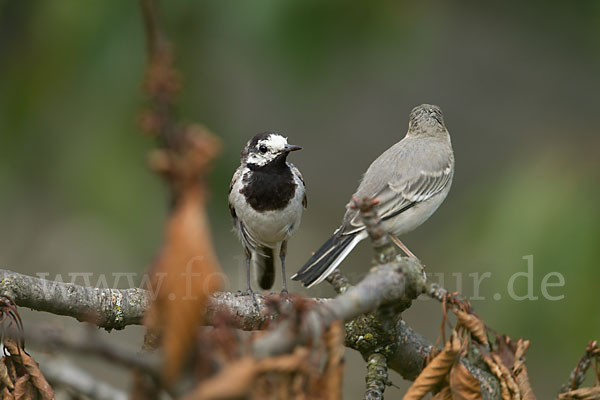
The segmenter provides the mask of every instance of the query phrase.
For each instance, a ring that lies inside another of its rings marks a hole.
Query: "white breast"
[[[253,240],[258,244],[265,247],[277,248],[282,241],[287,239],[299,228],[303,209],[303,200],[305,192],[304,185],[300,179],[294,175],[294,179],[297,186],[293,197],[285,208],[281,210],[272,210],[259,212],[253,209],[246,201],[244,195],[239,192],[243,186],[243,177],[251,171],[245,167],[238,180],[235,183],[230,194],[229,199],[235,210],[237,217],[244,225]]]

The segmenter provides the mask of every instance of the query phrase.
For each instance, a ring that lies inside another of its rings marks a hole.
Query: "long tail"
[[[275,276],[274,259],[274,253],[273,249],[266,247],[260,247],[253,252],[252,259],[254,265],[259,286],[264,290],[268,290],[271,289],[274,283]]]
[[[304,286],[309,288],[321,282],[335,270],[357,244],[367,236],[366,232],[362,231],[347,235],[343,235],[338,231],[319,248],[307,262],[291,279],[302,282]]]

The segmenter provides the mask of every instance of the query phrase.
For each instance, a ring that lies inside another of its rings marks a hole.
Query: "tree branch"
[[[366,400],[383,400],[383,395],[386,384],[388,384],[387,362],[385,357],[380,353],[374,353],[367,359],[367,364],[366,385],[367,389],[364,398]]]
[[[25,340],[28,345],[33,345],[41,350],[53,352],[58,352],[64,350],[80,355],[89,355],[101,357],[107,361],[112,362],[125,367],[140,370],[157,379],[160,375],[160,358],[157,354],[132,351],[116,342],[114,343],[103,340],[97,333],[97,330],[91,325],[85,334],[74,337],[68,335],[64,331],[52,329],[34,329],[25,331]]]
[[[127,394],[102,381],[98,381],[97,377],[89,374],[84,371],[79,367],[63,360],[58,360],[37,355],[36,358],[40,363],[41,368],[46,378],[54,385],[67,388],[94,400],[128,400]]]
[[[11,296],[18,306],[74,318],[80,321],[86,321],[106,329],[122,329],[126,326],[141,324],[143,315],[149,304],[150,293],[142,289],[102,289],[46,280],[0,269],[0,293]],[[354,324],[352,318],[359,318],[379,305],[396,299],[401,307],[408,307],[411,297],[402,289],[407,279],[400,270],[400,266],[410,269],[421,279],[420,265],[414,260],[402,258],[398,265],[390,264],[378,267],[356,286],[349,288],[345,285],[346,294],[335,299],[314,299],[317,304],[311,312],[315,321],[304,326],[323,328],[325,322],[338,319],[351,320],[346,325],[346,346],[361,351],[366,343],[363,338],[373,331],[371,322],[363,320]],[[214,294],[207,307],[205,324],[214,325],[221,310],[226,310],[234,327],[245,330],[259,330],[268,322],[276,316],[267,308],[264,296],[256,294],[259,306],[257,310],[250,296],[226,292]],[[391,333],[395,339],[395,344],[386,355],[389,368],[398,372],[406,379],[414,380],[423,368],[426,358],[434,346],[425,338],[411,329],[403,320],[398,319]],[[288,330],[291,322],[283,321],[260,341],[258,349],[264,354],[280,352],[302,341],[297,339],[312,337],[307,329],[297,337]],[[482,385],[497,387],[497,381],[483,370],[475,369],[480,372]],[[279,340],[276,332],[283,332],[283,336]],[[272,345],[267,337],[275,338]]]
[[[0,270],[0,292],[13,298],[18,306],[29,308],[39,311],[43,311],[58,315],[73,317],[80,321],[90,322],[107,330],[116,329],[123,329],[126,325],[140,324],[144,313],[149,304],[148,294],[145,290],[137,288],[123,289],[124,290],[87,287],[69,283],[57,282],[29,276],[5,270]]]
[[[409,307],[411,303],[424,289],[424,284],[422,280],[421,267],[417,260],[406,258],[397,258],[396,262],[380,265],[372,269],[362,281],[334,299],[317,305],[306,313],[300,327],[295,327],[292,321],[283,321],[277,327],[255,341],[253,345],[254,354],[260,357],[284,353],[289,351],[297,345],[306,343],[308,340],[320,338],[321,334],[335,321],[339,320],[348,322],[361,315],[377,309],[382,305],[392,303],[400,311]]]

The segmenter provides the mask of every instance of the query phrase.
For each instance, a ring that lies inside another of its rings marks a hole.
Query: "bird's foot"
[[[255,309],[257,312],[260,312],[260,308],[256,295],[254,291],[250,289],[248,289],[245,294],[246,295],[251,296],[252,301]]]
[[[280,297],[281,301],[286,302],[293,302],[292,300],[292,296],[289,293],[287,289],[283,289],[280,293]]]

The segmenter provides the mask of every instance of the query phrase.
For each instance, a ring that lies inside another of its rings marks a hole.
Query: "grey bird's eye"
[[[268,149],[267,148],[265,145],[260,145],[259,150],[262,153],[266,153]]]

